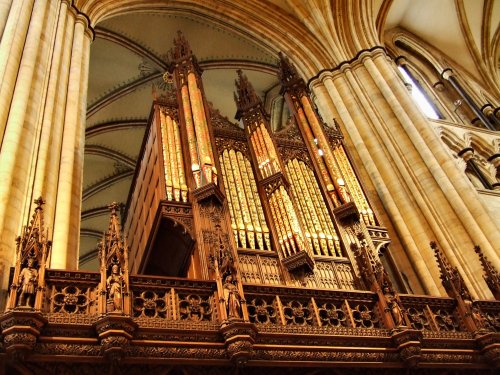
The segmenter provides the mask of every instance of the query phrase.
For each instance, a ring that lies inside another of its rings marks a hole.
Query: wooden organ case
[[[0,364],[12,373],[75,373],[69,366],[77,364],[80,372],[101,374],[105,365],[109,373],[142,374],[146,373],[199,374],[228,373],[235,366],[246,366],[244,374],[260,374],[277,366],[275,373],[316,373],[325,367],[335,367],[335,374],[365,373],[367,367],[375,374],[407,374],[414,367],[433,374],[451,368],[485,374],[500,366],[500,300],[473,301],[457,269],[453,268],[436,244],[432,243],[447,297],[407,295],[397,288],[378,255],[391,241],[375,214],[354,171],[338,129],[326,126],[313,106],[305,84],[285,56],[280,55],[279,72],[283,95],[292,115],[286,127],[273,133],[262,103],[244,73],[238,70],[235,96],[239,125],[231,122],[208,104],[204,94],[201,70],[185,38],[179,33],[171,53],[171,70],[163,75],[167,90],[154,101],[127,206],[122,233],[116,204],[111,205],[110,225],[98,247],[100,272],[45,269],[51,246],[43,221],[43,199],[37,199],[34,216],[17,241],[17,256],[6,310],[0,317],[1,335]],[[477,247],[489,287],[498,298],[500,276]]]
[[[240,124],[234,124],[209,105],[204,95],[200,69],[186,41],[180,36],[174,49],[172,71],[165,74],[167,91],[154,101],[126,210],[124,232],[129,241],[132,272],[162,276],[175,276],[205,279],[211,277],[207,260],[212,254],[210,235],[215,229],[203,219],[206,210],[212,210],[210,220],[218,223],[217,231],[226,237],[237,261],[241,282],[251,284],[302,286],[317,288],[350,290],[364,288],[349,246],[358,243],[356,231],[361,231],[372,248],[377,250],[390,242],[385,229],[379,225],[350,163],[338,131],[323,124],[308,95],[305,85],[285,57],[281,56],[281,71],[282,91],[292,114],[286,127],[278,132],[272,132],[262,105],[251,84],[242,72],[238,71],[236,99]],[[353,229],[351,222],[336,214],[336,210],[354,215],[358,229]]]

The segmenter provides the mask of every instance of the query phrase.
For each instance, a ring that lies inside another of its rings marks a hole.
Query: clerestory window
[[[418,83],[409,73],[406,69],[401,66],[397,66],[402,75],[406,84],[410,86],[412,98],[426,116],[431,119],[440,119],[441,117],[435,108],[435,107]]]

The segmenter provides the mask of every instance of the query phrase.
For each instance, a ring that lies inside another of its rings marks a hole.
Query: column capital
[[[496,153],[492,155],[492,156],[487,159],[488,161],[489,162],[493,164],[495,168],[496,168],[500,167],[500,153]]]
[[[465,160],[466,162],[470,160],[474,155],[474,149],[470,147],[467,147],[460,151],[457,155]]]
[[[449,68],[447,68],[442,71],[441,76],[444,79],[449,80],[449,79],[451,76],[455,76],[453,69]]]
[[[92,28],[92,23],[89,17],[84,13],[79,10],[73,3],[66,0],[62,0],[64,4],[65,3],[70,3],[68,8],[72,11],[75,18],[75,23],[81,23],[84,27],[84,34],[86,35],[93,40],[95,39],[95,31],[93,27]]]
[[[438,81],[433,84],[433,88],[437,90],[439,92],[441,92],[445,90],[445,87],[443,82],[442,81]]]
[[[395,58],[394,61],[395,62],[397,66],[402,66],[407,64],[407,60],[405,56],[399,56]]]

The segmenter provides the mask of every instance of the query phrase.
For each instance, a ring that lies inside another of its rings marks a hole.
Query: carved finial
[[[475,246],[474,249],[479,256],[485,274],[483,276],[488,286],[494,295],[495,299],[500,300],[500,275],[497,271],[492,264],[482,252],[480,246]]]
[[[281,84],[286,87],[294,83],[305,83],[299,76],[295,67],[283,53],[279,51],[279,60],[278,64],[279,68],[279,73],[278,73]]]
[[[449,262],[444,254],[438,247],[436,242],[430,241],[430,247],[434,250],[440,271],[442,283],[445,289],[450,297],[455,298],[460,297],[465,300],[472,300],[469,292],[462,277],[459,272],[457,267],[453,267]]]
[[[41,196],[40,197],[34,200],[34,202],[37,206],[36,209],[41,209],[44,204],[46,203]]]
[[[171,50],[170,52],[172,59],[176,60],[188,57],[192,55],[192,51],[188,42],[180,30],[178,31],[177,32],[177,37],[173,39],[174,46]]]
[[[125,250],[125,245],[121,231],[118,214],[120,207],[118,203],[114,202],[107,207],[110,209],[110,219],[108,227],[108,231],[104,234],[102,246],[102,256],[106,268],[110,267],[111,263],[123,265],[124,260],[123,258],[123,254]]]
[[[117,215],[116,211],[117,211],[118,208],[119,210],[119,204],[115,202],[113,202],[107,207],[111,210],[111,214],[112,216],[116,216]]]
[[[261,105],[262,103],[261,99],[257,95],[253,87],[241,70],[237,70],[238,78],[235,82],[236,87],[237,91],[234,95],[235,101],[238,109],[237,118],[239,113],[252,107],[257,105]]]

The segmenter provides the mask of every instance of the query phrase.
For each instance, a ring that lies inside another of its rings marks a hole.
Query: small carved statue
[[[107,304],[108,308],[107,307],[108,312],[115,311],[122,311],[122,299],[123,281],[123,277],[120,272],[120,268],[116,263],[112,267],[112,271],[111,275],[107,278],[106,282],[106,286],[108,294]]]
[[[390,311],[394,321],[396,327],[400,327],[404,325],[403,313],[400,305],[395,294],[391,291],[389,287],[385,286],[383,289],[384,296],[387,306]]]
[[[236,285],[233,280],[233,277],[230,273],[225,279],[223,286],[224,294],[224,298],[226,303],[226,307],[228,319],[242,319],[241,306],[241,297]]]
[[[18,306],[23,306],[34,307],[34,299],[36,292],[38,273],[37,269],[34,267],[35,263],[35,259],[30,257],[27,262],[27,266],[21,270],[19,277],[18,282],[20,286],[20,294],[19,299]]]

